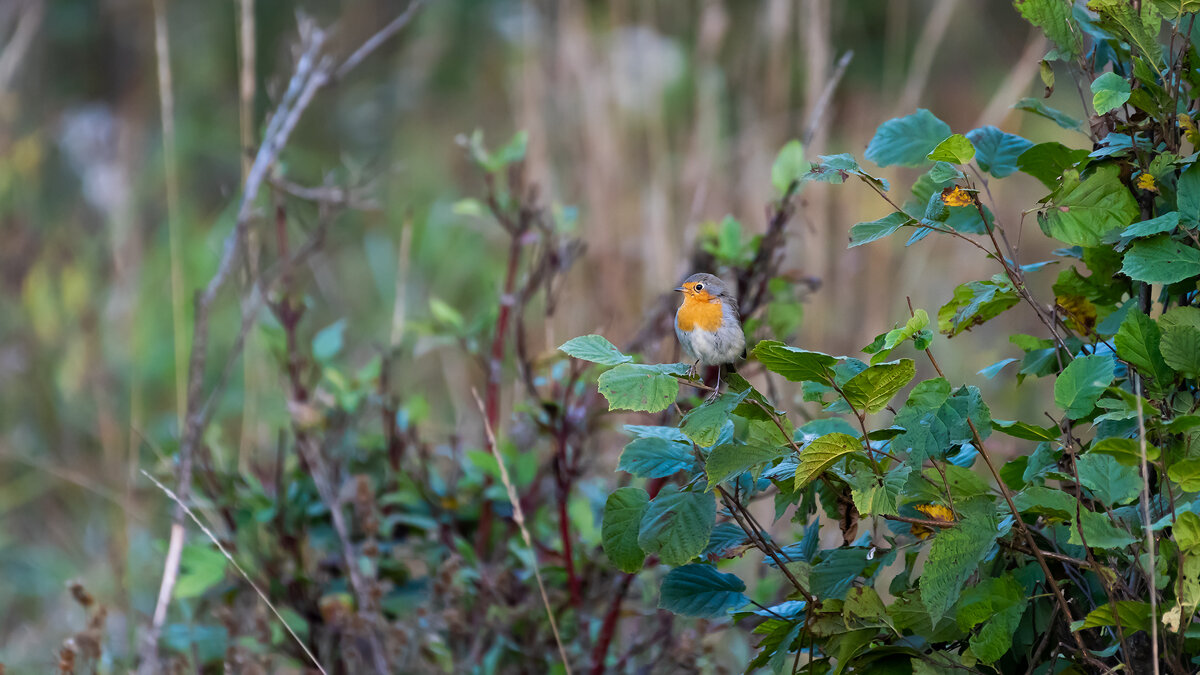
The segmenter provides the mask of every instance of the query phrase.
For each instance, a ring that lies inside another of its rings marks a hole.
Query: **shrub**
[[[657,562],[671,567],[661,581],[659,606],[681,615],[751,621],[762,640],[750,667],[817,672],[1108,672],[1191,672],[1200,661],[1200,631],[1192,624],[1200,599],[1200,450],[1196,392],[1200,370],[1200,308],[1193,306],[1200,284],[1200,175],[1195,105],[1194,2],[1017,0],[1016,8],[1055,43],[1042,68],[1049,94],[1056,64],[1090,89],[1095,114],[1085,123],[1029,98],[1015,106],[1089,137],[1091,148],[1030,140],[987,126],[960,135],[926,109],[880,125],[864,156],[879,166],[915,167],[924,171],[903,199],[848,154],[824,156],[783,189],[787,195],[806,182],[861,181],[894,209],[887,217],[850,228],[851,248],[904,232],[910,246],[932,234],[955,238],[993,266],[994,274],[956,287],[934,318],[919,309],[865,347],[862,359],[809,351],[774,340],[759,340],[750,357],[765,370],[759,383],[778,377],[803,385],[804,400],[820,405],[823,415],[798,426],[781,406],[741,376],[730,378],[728,391],[687,411],[676,426],[631,427],[620,469],[645,480],[677,477],[655,495],[640,487],[622,487],[608,496],[602,546],[614,566],[630,573]],[[1037,315],[1043,334],[1009,336],[1022,355],[984,369],[989,377],[1005,372],[1016,387],[1024,378],[1053,378],[1054,404],[1047,423],[994,419],[979,390],[936,361],[937,335],[953,337],[1020,307]],[[680,386],[706,389],[682,364],[640,364],[597,335],[563,344],[564,353],[607,367],[597,382],[611,409],[662,411],[674,406]],[[1020,261],[1018,246],[1025,222],[999,222],[989,185],[1018,172],[1035,177],[1050,193],[1029,208],[1063,264],[1050,298],[1037,298],[1027,278],[1051,263]],[[773,571],[761,594],[721,566],[750,548]],[[796,525],[770,533],[747,506],[759,499],[773,500],[775,517]],[[988,445],[997,433],[1023,441],[1024,453],[1004,463]],[[837,525],[844,545],[823,550],[818,537],[822,522]],[[927,359],[939,376],[915,383],[915,358]],[[771,606],[759,604],[778,577],[788,592]]]

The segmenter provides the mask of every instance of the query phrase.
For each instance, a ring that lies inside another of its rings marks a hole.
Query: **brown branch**
[[[166,619],[167,610],[178,575],[180,556],[186,535],[183,506],[189,500],[195,451],[206,426],[208,405],[202,405],[203,382],[208,353],[210,310],[219,292],[229,279],[246,240],[258,193],[269,171],[286,145],[300,118],[319,90],[330,83],[335,64],[334,59],[323,54],[327,34],[309,19],[300,19],[301,51],[288,86],[265,131],[263,141],[247,174],[232,231],[226,236],[216,271],[194,300],[194,323],[191,355],[188,366],[186,414],[180,446],[176,505],[167,556],[153,619],[141,645],[139,673],[151,674],[159,669],[158,639]],[[218,395],[220,390],[215,388],[210,391],[210,399]],[[339,72],[349,70],[344,62]]]
[[[810,607],[815,606],[817,602],[810,592],[798,581],[773,547],[742,517],[746,509],[722,487],[718,485],[717,490],[733,516],[754,545],[773,560],[781,571],[807,602]]]
[[[1014,518],[1015,525],[1026,541],[1028,547],[1042,569],[1046,579],[1063,613],[1065,620],[1069,623],[1074,621],[1069,605],[1046,561],[1047,557],[1039,549],[1012,498],[1011,492],[1000,476],[973,421],[968,418],[967,422],[972,432],[973,439],[980,454],[996,482]],[[1071,634],[1084,661],[1093,665],[1097,660],[1091,655],[1078,632],[1072,631]]]

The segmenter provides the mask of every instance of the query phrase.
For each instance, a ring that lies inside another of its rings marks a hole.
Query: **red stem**
[[[618,591],[614,595],[603,622],[593,654],[593,668],[590,675],[601,675],[606,671],[605,658],[614,635],[623,600],[636,574],[625,574],[622,578]],[[647,482],[646,489],[650,498],[654,498],[666,483],[667,478],[656,478]]]
[[[567,464],[566,452],[567,448],[565,429],[560,427],[556,437],[558,443],[556,461],[557,495],[559,518],[559,524],[565,568],[572,605],[579,609],[582,605],[582,593],[581,582],[577,575],[573,558],[573,550],[569,528],[568,498],[571,486],[570,470]]]
[[[514,299],[513,294],[520,259],[522,231],[518,230],[511,233],[507,270],[487,368],[487,378],[485,390],[485,409],[487,421],[493,429],[499,429],[499,398],[506,336]],[[487,548],[494,514],[490,501],[484,500],[481,508],[479,526],[476,542],[476,553],[482,557]],[[489,475],[484,482],[484,491],[492,485],[492,479]]]
[[[622,602],[635,576],[634,574],[625,574],[622,579],[605,616],[593,654],[593,667],[590,675],[603,675],[606,669],[605,660],[607,652],[614,636]]]

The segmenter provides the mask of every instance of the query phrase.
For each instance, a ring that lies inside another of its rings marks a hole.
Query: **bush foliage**
[[[953,672],[1193,672],[1200,660],[1200,628],[1192,622],[1200,602],[1200,417],[1196,392],[1200,373],[1200,173],[1194,104],[1197,94],[1194,2],[1017,0],[1016,8],[1054,42],[1041,70],[1049,95],[1057,70],[1070,72],[1092,96],[1093,117],[1083,122],[1029,98],[1016,106],[1090,138],[1090,148],[1032,141],[990,126],[958,133],[927,109],[882,123],[864,155],[878,166],[914,167],[924,171],[903,197],[848,154],[823,156],[788,179],[799,147],[785,147],[771,176],[785,198],[808,182],[860,181],[893,209],[891,215],[850,228],[850,247],[904,234],[910,246],[933,234],[953,238],[992,267],[994,274],[956,287],[934,317],[917,309],[865,347],[861,357],[828,355],[767,338],[756,343],[748,368],[758,385],[735,375],[724,393],[688,409],[676,425],[626,427],[633,437],[621,455],[620,470],[646,481],[612,492],[604,509],[603,548],[614,567],[629,572],[665,564],[658,605],[684,617],[731,617],[763,637],[749,666],[784,672],[948,673]],[[938,342],[1015,311],[1032,311],[1044,330],[1038,335],[1012,334],[1009,340],[1021,353],[982,371],[1018,386],[1026,378],[1052,378],[1055,407],[1041,420],[995,420],[979,389],[937,359]],[[593,334],[566,342],[562,352],[601,365],[598,387],[613,410],[668,411],[681,390],[709,388],[686,375],[687,364],[638,364],[602,337]],[[1049,191],[1017,222],[999,223],[989,186],[1019,172],[1034,177]],[[822,416],[798,424],[764,384],[775,377],[802,384],[804,400],[821,405]],[[1059,245],[1055,260],[1021,261],[1019,245],[1034,217],[1041,232]],[[727,558],[755,557],[771,569],[760,592],[724,568]],[[1004,462],[988,446],[998,434],[1018,438],[1024,451]],[[1035,298],[1026,277],[1056,270],[1052,298]],[[759,522],[747,506],[758,500],[773,500],[776,525]],[[838,528],[842,546],[822,548],[820,528]],[[939,376],[916,382],[915,359],[927,360]],[[763,602],[778,579],[787,590],[768,605]]]

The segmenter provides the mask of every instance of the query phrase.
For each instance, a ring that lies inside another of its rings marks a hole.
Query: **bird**
[[[676,314],[675,331],[680,344],[689,357],[695,360],[691,374],[696,373],[700,365],[718,365],[717,384],[712,396],[716,396],[721,388],[722,366],[736,362],[745,352],[745,338],[740,319],[737,301],[730,286],[717,276],[706,273],[696,273],[688,277],[675,291],[683,293],[683,301]]]

